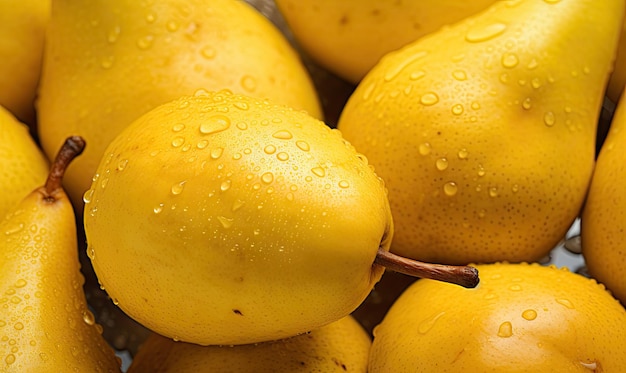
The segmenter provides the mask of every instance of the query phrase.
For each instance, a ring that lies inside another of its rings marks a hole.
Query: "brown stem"
[[[477,286],[479,282],[478,270],[470,266],[456,266],[426,263],[419,261],[403,257],[379,248],[375,261],[376,264],[383,266],[392,271],[416,277],[431,279],[459,285],[468,288],[473,288]]]
[[[57,154],[55,159],[53,162],[44,187],[45,191],[48,196],[52,196],[58,189],[62,187],[62,180],[66,169],[73,159],[82,153],[86,145],[84,139],[79,136],[72,136],[67,138]]]

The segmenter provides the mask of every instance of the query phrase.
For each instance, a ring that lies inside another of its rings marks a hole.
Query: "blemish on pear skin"
[[[238,309],[233,309],[233,313],[240,316],[243,316],[243,313]]]

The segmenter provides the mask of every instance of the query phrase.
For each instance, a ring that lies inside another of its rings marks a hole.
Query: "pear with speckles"
[[[616,52],[624,11],[624,1],[566,0],[521,0],[496,2],[483,12],[424,37],[401,49],[388,54],[366,75],[348,101],[337,124],[344,137],[369,159],[386,183],[396,228],[392,252],[419,260],[452,263],[507,261],[536,261],[548,254],[564,236],[581,209],[594,167],[596,129],[606,85]]]
[[[126,126],[138,117],[156,106],[184,95],[193,95],[196,90],[228,89],[307,111],[313,116],[322,118],[322,111],[313,83],[299,56],[282,33],[262,14],[244,1],[220,0],[176,0],[154,1],[119,0],[95,0],[91,1],[53,1],[46,37],[42,75],[37,105],[39,138],[46,154],[51,158],[67,136],[79,134],[90,144],[83,155],[68,168],[65,185],[77,211],[83,211],[82,195],[90,186],[91,178],[108,143]]]
[[[535,372],[581,373],[602,372],[621,372],[626,363],[626,311],[615,298],[594,280],[561,268],[531,264],[494,263],[476,266],[481,274],[481,285],[475,289],[466,289],[428,280],[420,280],[412,284],[394,303],[374,332],[368,372],[372,373],[437,372],[503,372],[512,373]]]
[[[52,165],[47,181],[41,187],[34,190],[12,209],[0,224],[0,319],[0,371],[5,373],[40,372],[79,372],[112,373],[121,371],[120,364],[113,350],[101,335],[102,329],[89,309],[83,291],[84,278],[81,274],[77,248],[76,223],[73,208],[61,185],[65,169],[75,156],[81,153],[85,144],[82,139],[72,137],[66,141]]]
[[[349,314],[364,300],[383,273],[383,267],[374,263],[379,249],[388,251],[393,228],[385,186],[367,162],[338,132],[304,112],[227,91],[221,91],[180,98],[156,108],[132,123],[111,142],[96,172],[91,188],[85,195],[84,223],[89,255],[99,282],[116,304],[132,318],[152,330],[170,338],[202,345],[232,345],[254,343],[294,336],[335,321]]]

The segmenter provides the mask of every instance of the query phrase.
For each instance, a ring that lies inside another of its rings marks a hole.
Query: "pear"
[[[350,0],[338,2],[334,0],[275,0],[277,5],[295,39],[304,52],[318,63],[351,83],[358,83],[363,77],[379,60],[382,56],[405,45],[446,25],[459,21],[490,6],[496,0],[479,0],[469,1],[447,0],[405,1]]]
[[[275,26],[259,12],[244,2],[227,0],[171,0],[156,2],[125,0],[105,1],[100,0],[91,2],[61,1],[52,4],[38,104],[39,136],[45,153],[51,158],[66,136],[80,134],[90,145],[83,155],[68,167],[65,186],[78,211],[83,211],[82,195],[90,187],[91,179],[108,143],[126,126],[153,107],[184,95],[192,95],[198,89],[214,90],[227,89],[261,98],[268,98],[297,109],[307,110],[313,116],[322,117],[319,101],[310,77],[296,52]]]
[[[30,134],[28,126],[20,121],[8,110],[0,106],[0,167],[1,171],[0,176],[0,218],[4,216],[24,198],[36,188],[44,184],[49,170],[49,162]]]
[[[290,337],[336,321],[350,313],[364,300],[387,266],[414,273],[411,262],[400,260],[388,252],[393,226],[384,184],[360,154],[336,131],[303,111],[223,90],[182,97],[151,110],[123,130],[109,145],[85,196],[84,226],[91,262],[102,288],[125,313],[151,330],[177,340],[204,345],[248,344]],[[477,275],[472,267],[424,267],[423,276],[442,276],[465,286],[476,286]]]
[[[35,128],[35,100],[42,67],[45,29],[49,20],[50,14],[51,0],[24,0],[20,1],[0,1],[0,105],[12,112],[19,120]]]
[[[619,100],[626,85],[626,22],[624,22],[622,26],[620,37],[614,64],[614,69],[611,73],[607,86],[606,96],[614,103],[618,103]]]
[[[203,346],[182,342],[178,342],[155,333],[148,338],[135,355],[127,373],[150,373],[154,372],[169,373],[235,372],[239,373],[312,372],[366,372],[371,341],[370,337],[356,320],[349,315],[343,318],[305,334],[281,340],[249,345],[229,346]]]
[[[581,218],[581,238],[582,250],[588,273],[606,286],[622,303],[626,305],[626,237],[625,226],[626,192],[620,183],[626,176],[626,168],[624,164],[626,157],[626,96],[621,96],[607,136],[598,155],[597,162]]]
[[[621,372],[626,363],[626,310],[596,281],[569,271],[566,267],[560,268],[530,264],[495,263],[475,266],[481,274],[481,284],[473,290],[427,280],[418,280],[401,295],[375,330],[369,362],[369,372],[551,372]]]
[[[508,261],[536,261],[548,254],[564,236],[581,209],[594,165],[597,122],[622,23],[624,1],[601,2],[586,0],[550,1],[497,1],[487,10],[422,38],[399,50],[387,54],[364,78],[346,104],[338,123],[344,137],[366,156],[386,183],[396,228],[392,251],[400,255],[426,261],[453,263]]]
[[[83,277],[80,271],[77,248],[75,218],[72,206],[61,185],[63,175],[68,163],[85,148],[81,137],[71,137],[65,142],[51,168],[48,178],[43,186],[34,190],[0,223],[0,230],[3,234],[0,243],[0,306],[0,324],[2,335],[0,346],[2,372],[120,372],[120,365],[113,350],[101,336],[101,329],[88,307],[83,290]]]

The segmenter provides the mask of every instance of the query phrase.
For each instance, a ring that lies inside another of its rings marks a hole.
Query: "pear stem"
[[[74,158],[82,153],[86,144],[84,139],[79,136],[72,136],[67,138],[56,156],[51,166],[51,168],[44,186],[44,189],[48,198],[54,199],[53,195],[58,189],[62,188],[62,183],[63,177],[68,166]]]
[[[473,288],[477,286],[479,282],[478,270],[470,266],[459,266],[436,264],[427,263],[403,257],[385,250],[379,247],[375,263],[395,272],[401,273],[412,276],[436,280],[450,283],[462,286],[466,288]]]

